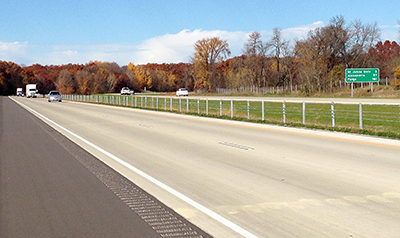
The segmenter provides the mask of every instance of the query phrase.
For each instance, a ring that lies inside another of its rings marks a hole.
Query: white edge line
[[[213,211],[198,203],[186,196],[165,184],[161,182],[135,167],[119,158],[89,141],[69,130],[51,120],[27,106],[9,97],[9,98],[37,116],[43,120],[47,121],[80,140],[124,166],[155,184],[185,202],[196,208],[200,211],[207,215],[241,235],[245,237],[252,238],[258,238],[258,237],[232,222]]]

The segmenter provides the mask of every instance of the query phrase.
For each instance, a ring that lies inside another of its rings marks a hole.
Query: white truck
[[[27,98],[31,97],[34,98],[38,95],[37,94],[36,84],[27,84],[26,87],[26,96]]]
[[[23,88],[17,88],[16,93],[17,96],[23,96]]]

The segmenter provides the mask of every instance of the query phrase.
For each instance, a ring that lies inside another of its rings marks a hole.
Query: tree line
[[[194,45],[194,53],[189,63],[135,65],[131,63],[121,67],[116,63],[93,61],[86,64],[48,65],[44,66],[37,64],[29,66],[21,66],[12,62],[0,61],[0,95],[14,95],[17,87],[22,87],[29,83],[35,83],[40,93],[46,93],[51,90],[57,89],[64,94],[83,94],[114,93],[126,86],[138,91],[148,90],[162,92],[172,92],[183,86],[190,91],[198,91],[215,92],[217,88],[262,87],[299,85],[305,93],[333,90],[335,84],[339,81],[343,81],[345,68],[380,68],[380,78],[389,78],[394,86],[400,87],[400,47],[396,41],[379,41],[380,33],[377,23],[365,24],[358,20],[347,24],[342,16],[337,16],[331,19],[327,26],[310,31],[305,39],[296,41],[293,47],[282,36],[281,29],[274,29],[272,39],[264,40],[259,32],[252,32],[243,47],[243,55],[237,57],[229,58],[231,52],[227,41],[218,37],[206,38],[197,41]]]

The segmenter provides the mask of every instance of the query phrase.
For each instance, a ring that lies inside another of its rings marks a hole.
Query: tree
[[[111,72],[110,71],[107,75],[107,80],[106,78],[107,82],[108,92],[114,92],[115,88],[117,84],[117,79],[115,74]]]
[[[245,72],[240,72],[246,74],[251,84],[248,86],[262,87],[266,86],[266,77],[265,73],[266,69],[266,55],[269,48],[271,44],[265,43],[261,40],[261,34],[258,32],[252,32],[249,36],[248,42],[245,45],[245,49],[244,49],[246,57],[244,61],[245,67]]]
[[[91,74],[87,71],[83,69],[84,70],[80,70],[75,73],[75,79],[77,84],[78,92],[79,94],[83,94],[86,95],[91,93],[90,90],[90,89],[92,86],[93,81],[92,74]]]
[[[282,38],[281,31],[279,28],[275,28],[273,31],[273,36],[270,42],[271,47],[273,48],[273,56],[275,59],[276,64],[277,76],[278,82],[281,81],[281,68],[280,66],[281,62],[280,60],[282,56],[285,57],[285,55],[283,55],[283,53],[288,51],[289,41],[286,41]]]
[[[349,32],[350,38],[348,42],[348,45],[345,57],[344,56],[345,64],[346,68],[355,67],[353,68],[372,67],[368,63],[368,57],[366,57],[366,54],[370,48],[374,46],[375,43],[379,40],[380,36],[380,30],[378,25],[376,22],[372,24],[364,24],[359,20],[355,20],[351,25]]]
[[[22,68],[18,65],[12,62],[0,61],[0,95],[10,95],[15,94],[17,86],[18,87],[22,87],[22,80],[23,78],[21,74],[22,72]]]
[[[369,50],[369,54],[374,62],[375,66],[376,67],[380,68],[380,72],[381,78],[391,77],[393,74],[393,69],[397,65],[397,61],[399,61],[400,59],[400,46],[394,41],[391,42],[387,40],[385,42],[379,41],[375,46],[370,48]]]
[[[65,69],[61,71],[55,84],[58,90],[63,94],[71,94],[75,92],[75,82],[72,75],[68,69]]]
[[[139,89],[144,89],[145,87],[148,89],[152,88],[152,79],[150,75],[150,72],[143,67],[141,66],[134,66],[133,64],[129,66],[128,65],[128,70],[132,70],[134,74],[134,78],[136,79],[135,83],[136,83]]]
[[[299,76],[308,83],[313,84],[307,86],[307,90],[312,90],[317,89],[318,91],[325,90],[334,83],[332,79],[339,80],[337,72],[337,69],[371,67],[367,64],[369,63],[367,51],[377,39],[380,34],[377,24],[364,25],[359,21],[355,21],[348,28],[342,15],[331,19],[328,26],[320,28],[310,31],[306,40],[301,42],[297,42],[295,48],[296,56],[301,59],[299,71]],[[332,70],[336,71],[331,73]]]
[[[98,68],[97,66],[92,69],[97,69],[93,75],[94,80],[93,83],[93,88],[91,93],[94,94],[103,93],[107,93],[108,91],[107,79],[108,73],[107,75],[107,70],[103,68]]]
[[[230,55],[229,45],[226,40],[222,40],[218,37],[214,37],[212,38],[205,38],[196,42],[194,46],[195,52],[191,62],[194,64],[195,76],[195,88],[200,89],[204,89],[208,91],[214,91],[218,84],[217,70],[216,63],[221,62],[226,56]]]
[[[395,86],[397,90],[398,89],[400,88],[400,65],[398,66],[397,67],[393,69],[394,73],[394,77],[396,77],[391,81],[391,85]]]

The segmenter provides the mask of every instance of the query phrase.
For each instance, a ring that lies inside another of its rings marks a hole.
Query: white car
[[[181,88],[176,91],[176,96],[188,96],[188,90],[185,88]]]
[[[129,87],[123,87],[121,90],[121,95],[129,95],[134,94],[134,91],[129,89]]]

